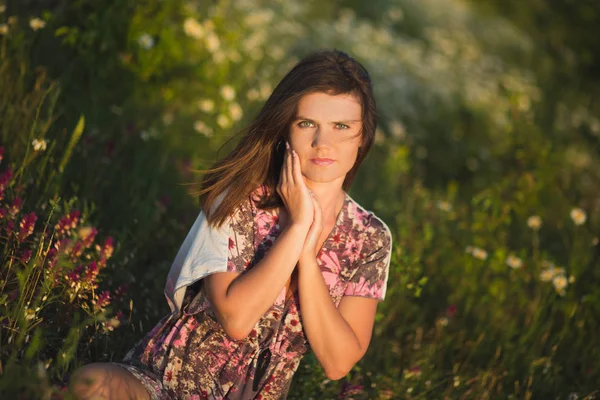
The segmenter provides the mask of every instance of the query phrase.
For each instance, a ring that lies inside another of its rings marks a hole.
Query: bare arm
[[[237,340],[243,339],[247,336],[261,316],[265,313],[274,302],[290,276],[297,262],[308,228],[300,225],[291,225],[282,232],[277,240],[261,261],[248,271],[242,274],[231,272],[216,273],[207,277],[205,282],[208,297],[212,304],[218,321],[229,336]]]
[[[336,380],[344,377],[363,356],[367,350],[371,337],[378,300],[369,298],[349,296],[344,296],[338,307],[335,306],[316,260],[317,239],[322,231],[322,216],[319,205],[314,198],[314,220],[306,239],[305,246],[299,258],[299,292],[301,315],[303,326],[312,350],[319,361],[329,379]]]
[[[261,261],[243,274],[231,272],[216,273],[205,278],[207,294],[219,322],[229,336],[235,339],[242,339],[246,337],[260,318],[275,301],[297,263],[313,219],[313,200],[304,184],[300,170],[298,157],[288,146],[277,189],[289,213],[289,223]],[[293,164],[299,165],[294,170]]]

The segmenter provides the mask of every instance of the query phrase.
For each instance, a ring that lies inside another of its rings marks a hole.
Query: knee
[[[109,369],[106,363],[93,363],[81,367],[74,372],[69,380],[68,389],[71,394],[78,400],[82,400],[94,397],[99,393],[108,382]]]

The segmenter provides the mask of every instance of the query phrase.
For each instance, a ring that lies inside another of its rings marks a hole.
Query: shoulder
[[[370,242],[375,242],[379,243],[381,247],[391,246],[392,240],[392,233],[386,223],[372,211],[368,210],[362,206],[355,200],[348,195],[349,201],[348,210],[351,218],[354,220],[353,226],[363,237],[368,238]]]

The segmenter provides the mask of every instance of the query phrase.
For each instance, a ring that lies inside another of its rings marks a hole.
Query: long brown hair
[[[242,133],[242,138],[232,152],[207,170],[201,183],[201,189],[198,193],[202,207],[210,224],[220,226],[234,210],[257,186],[266,185],[267,195],[261,203],[261,208],[270,208],[284,205],[276,191],[286,146],[281,144],[287,140],[291,123],[295,117],[299,100],[304,95],[316,92],[324,92],[332,95],[345,94],[355,95],[360,101],[362,106],[362,141],[354,166],[347,174],[343,184],[343,189],[348,190],[360,165],[366,156],[373,142],[377,123],[376,106],[370,76],[364,67],[348,54],[336,49],[324,49],[312,53],[299,61],[281,81],[267,100],[257,116]],[[221,203],[216,204],[217,198],[227,191]]]

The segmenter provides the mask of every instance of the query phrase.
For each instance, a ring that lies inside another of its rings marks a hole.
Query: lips
[[[317,165],[322,166],[326,166],[331,164],[334,163],[335,160],[327,158],[314,158],[310,161]]]

